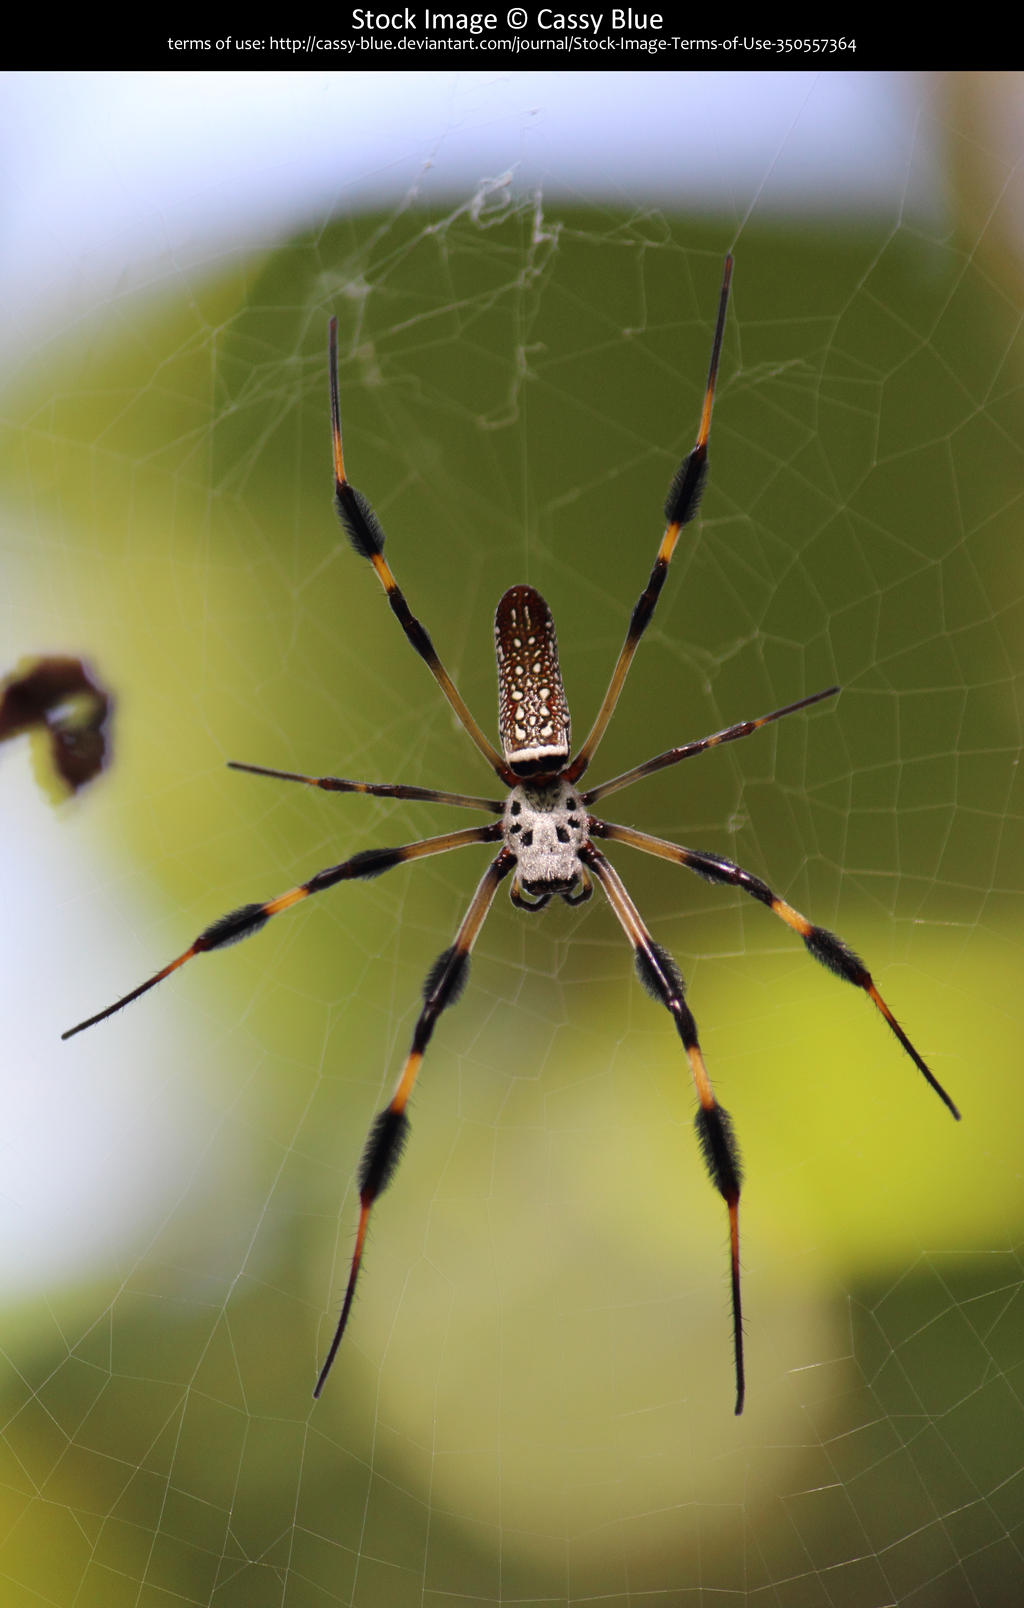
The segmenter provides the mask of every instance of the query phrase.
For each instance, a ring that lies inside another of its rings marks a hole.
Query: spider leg
[[[932,1088],[958,1121],[961,1115],[957,1107],[908,1038],[879,992],[867,967],[857,954],[836,934],[815,925],[777,895],[760,879],[727,859],[698,851],[694,851],[628,827],[591,819],[590,828],[596,835],[626,843],[642,851],[687,867],[708,881],[736,887],[766,906],[801,938],[810,954],[830,971],[863,990],[875,1005],[904,1049]]]
[[[672,957],[654,941],[620,877],[602,853],[591,842],[580,853],[602,885],[615,914],[634,949],[636,968],[641,983],[655,999],[660,999],[673,1018],[688,1059],[699,1103],[695,1124],[701,1152],[712,1182],[726,1203],[729,1217],[734,1359],[736,1387],[735,1414],[742,1413],[745,1391],[740,1274],[738,1209],[741,1184],[739,1155],[730,1116],[715,1098],[700,1048],[695,1021],[684,998],[684,982]]]
[[[367,783],[329,776],[314,777],[242,762],[228,761],[228,768],[265,777],[302,783],[308,786],[328,791],[440,803],[483,810],[498,814],[503,813],[504,805],[502,801],[403,784]]]
[[[506,783],[512,784],[515,779],[508,767],[477,724],[440,660],[428,632],[412,613],[383,554],[384,532],[368,500],[348,482],[344,465],[341,434],[337,342],[337,319],[331,317],[329,329],[329,355],[332,439],[335,476],[335,508],[354,550],[371,563],[387,595],[389,603],[413,648],[424,660],[464,729],[493,770]]]
[[[712,735],[666,751],[604,783],[581,794],[582,801],[588,805],[649,775],[715,747],[749,735],[770,723],[837,694],[841,688],[833,686],[778,709],[756,719],[740,722]]]
[[[500,839],[500,825],[496,824],[461,830],[397,847],[364,850],[336,865],[320,871],[306,882],[266,902],[245,905],[221,917],[205,928],[184,952],[133,990],[104,1009],[64,1032],[61,1037],[66,1040],[108,1018],[145,993],[196,955],[233,944],[260,930],[268,920],[308,897],[346,880],[372,878],[393,867],[415,859],[476,843],[489,843]]]
[[[646,586],[634,607],[626,637],[603,700],[587,738],[565,773],[566,779],[575,783],[587,769],[612,716],[637,647],[653,615],[681,529],[696,515],[707,473],[707,445],[730,287],[733,260],[730,253],[725,259],[716,326],[701,417],[695,446],[681,464],[674,477],[665,502],[666,527]]]
[[[340,1317],[312,1395],[320,1396],[347,1325],[360,1268],[370,1213],[374,1204],[394,1175],[408,1133],[409,1121],[406,1108],[437,1019],[443,1009],[457,1001],[467,980],[470,953],[491,905],[497,888],[514,863],[514,855],[504,847],[482,877],[451,946],[439,956],[428,974],[424,987],[424,1004],[415,1026],[411,1047],[391,1101],[373,1120],[359,1167],[360,1214],[351,1265]]]

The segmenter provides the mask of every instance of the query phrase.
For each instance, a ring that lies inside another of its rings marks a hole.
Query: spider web
[[[113,768],[87,795],[51,813],[24,758],[5,751],[8,1014],[4,1602],[85,1605],[741,1604],[955,1607],[1017,1603],[1021,1575],[1024,1313],[1020,1251],[1020,565],[1019,270],[1006,222],[1018,168],[945,101],[946,215],[901,209],[826,226],[733,205],[727,220],[577,205],[483,179],[442,210],[403,202],[316,226],[261,254],[225,253],[152,294],[105,295],[92,316],[35,343],[6,406],[4,669],[28,651],[84,651],[118,697]],[[635,984],[629,950],[603,902],[530,920],[499,899],[477,944],[467,996],[438,1026],[414,1103],[412,1139],[395,1183],[377,1208],[354,1318],[321,1403],[309,1401],[348,1270],[361,1142],[405,1054],[428,964],[452,939],[486,852],[468,849],[318,898],[250,944],[192,966],[129,1011],[61,1050],[56,1034],[175,956],[216,914],[287,888],[348,854],[469,823],[441,807],[322,795],[227,772],[224,761],[485,792],[479,761],[330,517],[325,320],[338,312],[347,463],[382,518],[395,573],[478,719],[493,731],[492,606],[507,585],[526,579],[551,602],[578,735],[588,728],[660,536],[660,498],[697,422],[724,249],[737,257],[703,514],[686,535],[593,773],[597,781],[667,747],[839,682],[841,698],[617,796],[609,816],[735,859],[863,953],[888,1001],[965,1113],[956,1128],[859,995],[830,981],[762,908],[624,851],[614,856],[654,934],[681,962],[713,1081],[736,1122],[747,1171],[742,1215],[748,1410],[733,1420],[724,1215],[695,1152],[689,1083],[672,1025]]]

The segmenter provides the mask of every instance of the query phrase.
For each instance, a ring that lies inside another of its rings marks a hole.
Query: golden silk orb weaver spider
[[[331,791],[439,803],[488,812],[498,820],[394,847],[363,850],[269,901],[244,905],[207,926],[183,953],[118,1001],[64,1033],[67,1039],[112,1015],[199,954],[224,947],[257,932],[270,918],[343,881],[372,878],[409,861],[477,844],[498,845],[498,851],[480,880],[452,942],[429,970],[410,1048],[392,1097],[371,1124],[357,1176],[361,1209],[341,1313],[313,1392],[320,1396],[349,1320],[372,1208],[394,1175],[408,1131],[407,1106],[439,1015],[459,998],[467,979],[470,955],[501,881],[511,875],[510,898],[518,909],[538,914],[556,895],[570,905],[582,904],[598,881],[634,952],[636,970],[643,987],[669,1011],[682,1043],[697,1096],[696,1133],[706,1169],[728,1209],[736,1414],[743,1410],[745,1387],[738,1214],[742,1172],[731,1120],[713,1092],[680,972],[672,957],[654,940],[621,878],[596,841],[615,841],[689,869],[707,881],[738,889],[764,905],[799,936],[812,956],[831,972],[865,991],[930,1086],[958,1119],[958,1110],[893,1016],[863,962],[840,937],[811,923],[758,877],[717,854],[690,849],[591,814],[595,802],[669,766],[740,738],[838,693],[834,686],[655,756],[595,787],[579,788],[615,710],[636,649],[653,615],[681,531],[697,511],[706,476],[709,432],[733,266],[726,256],[698,438],[672,479],[664,510],[666,525],[647,584],[634,607],[624,643],[593,724],[581,747],[572,756],[569,711],[560,673],[554,624],[548,604],[530,585],[513,586],[499,601],[495,618],[500,754],[481,730],[446,671],[425,628],[412,613],[384,555],[384,532],[369,502],[348,480],[342,452],[336,319],[329,326],[330,404],[336,511],[355,551],[372,565],[407,639],[426,664],[463,728],[508,793],[498,800],[414,786],[311,776],[231,761],[233,769]]]

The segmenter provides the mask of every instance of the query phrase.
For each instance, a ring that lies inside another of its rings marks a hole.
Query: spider
[[[690,849],[590,814],[593,803],[669,766],[734,740],[839,693],[835,686],[663,752],[595,787],[579,788],[613,714],[636,649],[653,615],[681,530],[696,514],[706,475],[710,425],[733,266],[731,254],[725,261],[707,381],[696,442],[672,479],[664,508],[666,525],[649,579],[633,610],[624,643],[590,732],[572,757],[569,711],[560,673],[554,624],[548,604],[530,585],[514,585],[498,602],[495,620],[501,754],[480,729],[445,669],[425,628],[412,613],[384,555],[384,532],[367,499],[348,480],[342,453],[336,319],[329,324],[330,405],[336,512],[354,550],[372,564],[405,635],[426,664],[469,738],[508,791],[500,800],[413,786],[310,776],[232,761],[230,768],[330,791],[446,804],[491,813],[495,821],[401,845],[361,851],[267,902],[246,904],[208,925],[184,952],[124,997],[62,1034],[65,1040],[114,1014],[198,954],[225,947],[258,931],[270,918],[343,881],[372,878],[409,861],[477,844],[500,846],[474,893],[452,943],[429,969],[409,1051],[391,1099],[371,1124],[357,1176],[361,1209],[341,1313],[313,1391],[319,1398],[349,1321],[372,1208],[394,1175],[408,1132],[408,1103],[439,1015],[458,999],[466,983],[471,952],[501,882],[511,875],[510,900],[519,909],[536,915],[557,896],[573,907],[589,899],[597,880],[632,947],[640,983],[670,1013],[684,1049],[699,1102],[694,1125],[705,1166],[728,1211],[736,1415],[744,1408],[745,1384],[739,1241],[740,1160],[731,1120],[712,1090],[680,971],[671,956],[654,940],[617,871],[598,846],[598,840],[622,843],[686,868],[712,883],[739,889],[764,905],[798,935],[816,961],[866,993],[921,1073],[958,1121],[961,1114],[893,1016],[863,962],[841,938],[806,919],[757,876],[719,855]]]

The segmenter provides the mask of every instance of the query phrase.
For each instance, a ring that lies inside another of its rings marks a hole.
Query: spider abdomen
[[[500,599],[495,616],[495,639],[499,693],[499,733],[505,758],[512,771],[519,777],[560,773],[570,755],[570,716],[559,667],[556,635],[551,612],[543,597],[529,585],[512,586]]]

